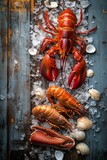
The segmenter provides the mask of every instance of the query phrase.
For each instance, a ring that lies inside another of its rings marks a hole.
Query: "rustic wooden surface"
[[[27,52],[30,46],[30,23],[31,13],[33,9],[34,4],[34,0],[24,0],[23,2],[19,0],[11,0],[5,1],[1,0],[0,3],[0,160],[4,160],[9,159],[13,160],[14,159],[24,160],[24,153],[29,153],[29,148],[26,148],[29,134],[30,116],[30,58]],[[98,30],[92,35],[94,38],[94,45],[96,46],[97,50],[96,54],[90,56],[90,58],[94,57],[95,61],[95,65],[93,67],[95,74],[93,78],[88,82],[91,84],[102,93],[102,98],[101,100],[105,102],[107,108],[107,99],[107,0],[90,0],[92,5],[89,9],[89,24],[90,28],[93,26],[91,22],[94,20],[98,27]],[[90,146],[90,155],[85,157],[86,156],[78,156],[75,152],[75,150],[71,153],[67,151],[64,156],[64,160],[79,160],[83,159],[88,160],[107,160],[107,115],[106,117],[107,111],[101,110],[98,102],[97,107],[102,116],[97,120],[97,124],[100,128],[100,130],[97,134],[94,130],[90,130],[86,139],[86,143]],[[16,3],[20,3],[19,7],[17,7]],[[94,83],[96,81],[99,83]],[[24,134],[25,138],[23,139]]]
[[[0,3],[0,159],[5,159],[7,154],[7,149],[6,151],[7,147],[7,6],[3,1],[3,0]]]

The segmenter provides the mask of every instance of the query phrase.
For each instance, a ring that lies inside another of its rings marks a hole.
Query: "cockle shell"
[[[76,129],[73,130],[73,132],[71,132],[70,136],[74,138],[79,141],[83,140],[85,137],[85,132],[80,130],[76,128]]]
[[[100,100],[101,96],[100,92],[98,90],[94,89],[90,89],[89,92],[90,95],[93,100],[98,101]]]
[[[88,155],[90,151],[88,146],[84,143],[80,143],[76,145],[77,153],[83,155]]]
[[[77,123],[77,128],[81,130],[89,130],[92,126],[93,125],[92,121],[88,118],[84,116],[85,117],[82,117],[78,118]]]
[[[87,77],[91,78],[94,74],[94,71],[92,69],[88,69],[87,72]]]
[[[90,44],[86,46],[86,52],[89,53],[93,53],[97,50],[96,49],[93,45]]]
[[[51,1],[49,5],[49,0],[45,0],[44,3],[47,8],[57,8],[58,7],[58,3],[53,1],[52,3]]]

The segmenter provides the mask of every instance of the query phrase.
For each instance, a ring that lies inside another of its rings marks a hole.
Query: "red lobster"
[[[40,69],[42,76],[49,81],[55,81],[58,75],[58,70],[56,64],[56,62],[54,56],[57,52],[60,56],[60,60],[61,72],[62,74],[63,68],[65,69],[67,55],[71,52],[74,58],[77,62],[72,69],[68,79],[68,85],[69,85],[71,89],[75,89],[81,86],[84,82],[86,75],[86,64],[84,59],[82,55],[85,53],[86,48],[86,44],[83,38],[81,38],[78,36],[76,35],[83,34],[87,34],[95,30],[98,27],[95,27],[91,29],[84,32],[79,32],[77,29],[77,27],[79,27],[82,21],[82,9],[80,12],[80,19],[78,23],[77,20],[76,16],[72,10],[70,9],[66,9],[60,13],[58,17],[58,27],[56,28],[52,23],[49,18],[49,16],[47,11],[44,12],[44,18],[46,25],[49,30],[48,30],[44,28],[39,24],[40,28],[44,31],[54,36],[54,38],[46,37],[43,39],[42,44],[40,50],[42,52],[46,49],[47,45],[51,44],[56,42],[56,44],[51,47],[47,52],[44,57],[41,64]],[[77,44],[80,48],[81,49],[77,49],[76,46]]]

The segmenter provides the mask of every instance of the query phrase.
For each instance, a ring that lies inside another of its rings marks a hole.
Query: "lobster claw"
[[[69,76],[68,81],[68,85],[69,85],[71,89],[75,89],[79,87],[84,83],[86,75],[86,64],[84,59],[83,58],[82,56],[81,60],[76,63],[73,68],[72,71]]]
[[[55,59],[51,56],[48,55],[50,54],[45,54],[45,55],[41,63],[40,70],[41,73],[43,77],[49,81],[55,81],[58,75],[58,68],[57,70]]]
[[[47,128],[44,128],[40,126],[34,126],[32,127],[33,133],[31,135],[29,140],[34,144],[37,145],[35,144],[39,145],[48,146],[58,149],[65,150],[72,148],[75,145],[75,141],[71,138],[66,136],[64,136],[58,133],[57,132]]]

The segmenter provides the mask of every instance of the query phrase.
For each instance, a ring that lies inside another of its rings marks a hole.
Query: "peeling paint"
[[[34,7],[34,0],[31,0],[30,4],[31,8],[31,13],[33,13]]]
[[[18,11],[22,12],[26,11],[27,7],[27,4],[30,3],[30,0],[11,0],[10,5],[10,11],[13,11],[18,12]]]
[[[12,119],[10,120],[12,125],[14,122],[14,118],[10,118]]]

